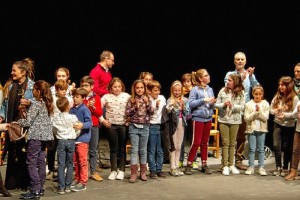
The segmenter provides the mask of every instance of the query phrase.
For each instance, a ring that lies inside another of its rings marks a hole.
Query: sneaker
[[[57,187],[54,187],[54,192],[58,194],[62,194],[61,195],[65,194],[65,190]]]
[[[179,176],[178,175],[178,173],[176,169],[170,169],[170,173],[169,171],[170,175],[171,175],[175,177]]]
[[[233,165],[228,168],[230,168],[230,172],[234,174],[240,174],[239,170]]]
[[[212,173],[208,166],[206,165],[208,164],[204,164],[203,166],[202,164],[202,167],[200,171],[208,175],[211,174],[212,174]]]
[[[281,177],[284,177],[289,174],[289,170],[287,169],[282,169],[281,173],[280,174]]]
[[[194,170],[198,170],[199,168],[198,162],[194,162],[192,163],[192,167]]]
[[[191,168],[192,170],[192,165],[188,164],[187,165],[185,168],[184,174],[188,175],[192,175]]]
[[[245,172],[246,175],[250,175],[254,174],[254,168],[250,166],[249,166]]]
[[[46,176],[46,180],[53,180],[54,174],[54,172],[53,171],[49,171]]]
[[[124,171],[118,171],[116,178],[118,180],[123,180],[124,178],[124,173],[125,175]]]
[[[117,172],[115,171],[111,171],[111,172],[108,178],[110,180],[115,180],[117,176]]]
[[[273,176],[280,176],[280,175],[282,171],[283,170],[279,167],[278,166],[274,172],[273,171]]]
[[[29,191],[29,192],[21,194],[20,197],[20,199],[39,199],[40,197],[40,192],[39,191],[33,192],[34,191]]]
[[[99,173],[95,172],[91,174],[93,175],[90,176],[90,179],[97,181],[100,181],[98,182],[103,181],[103,179],[100,175]]]
[[[158,178],[157,173],[152,171],[152,173],[151,171],[149,177],[153,179],[157,179]]]
[[[75,192],[86,190],[86,186],[80,183],[78,183],[73,189],[72,187],[72,191],[76,191]]]
[[[71,192],[71,188],[70,187],[66,187],[65,190],[66,193],[70,193]]]
[[[228,166],[224,166],[222,172],[223,175],[228,176],[230,172],[229,167]]]
[[[71,183],[70,189],[71,187],[71,189],[76,187],[76,186],[79,182],[75,180]]]
[[[40,189],[40,196],[44,196],[45,189],[44,191],[44,189]]]
[[[262,167],[260,167],[259,170],[259,174],[262,176],[267,176],[266,170]]]
[[[183,168],[183,161],[179,161],[179,165],[178,163],[179,168]]]
[[[178,176],[183,176],[184,174],[185,173],[180,170],[182,169],[177,168],[176,171],[177,169]]]
[[[166,178],[166,174],[165,176],[164,172],[160,171],[162,172],[157,172],[157,176],[160,178]]]

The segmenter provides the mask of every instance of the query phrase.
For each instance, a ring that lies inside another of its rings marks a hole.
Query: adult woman
[[[29,99],[33,98],[32,92],[34,83],[32,79],[34,78],[33,73],[34,66],[34,62],[29,58],[23,59],[25,60],[15,62],[12,66],[11,77],[13,81],[10,85],[9,88],[8,98],[5,101],[0,111],[0,123],[4,121],[9,122],[16,121],[20,118],[19,113],[19,108],[23,107],[29,107],[30,103]],[[26,166],[26,152],[25,147],[26,143],[25,139],[21,139],[15,142],[10,142],[9,138],[6,138],[6,144],[8,152],[8,156],[6,174],[5,185],[7,189],[14,189],[19,188],[23,190],[26,190],[28,186],[29,180],[28,174]]]

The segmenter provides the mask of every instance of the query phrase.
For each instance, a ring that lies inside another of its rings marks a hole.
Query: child
[[[55,76],[56,80],[61,80],[65,81],[68,85],[67,91],[66,92],[66,96],[68,97],[72,97],[72,92],[75,88],[76,84],[74,82],[71,84],[70,85],[71,81],[69,78],[70,78],[70,74],[69,70],[65,67],[61,67],[57,68],[55,72]],[[53,86],[49,89],[51,89],[51,92],[54,96],[55,92],[55,87]]]
[[[231,74],[228,78],[226,86],[221,89],[217,97],[217,101],[215,107],[219,109],[219,115],[218,119],[222,142],[223,147],[222,148],[222,164],[223,168],[222,173],[223,175],[228,176],[231,171],[234,174],[240,174],[239,170],[235,167],[234,163],[234,159],[236,138],[239,126],[242,122],[242,113],[244,109],[245,101],[244,88],[242,82],[241,76],[236,74]]]
[[[96,172],[97,162],[98,151],[99,131],[99,118],[102,114],[101,103],[100,97],[94,92],[93,93],[94,84],[94,80],[89,76],[85,76],[80,80],[81,87],[85,89],[88,93],[87,97],[84,99],[84,103],[89,109],[90,110],[93,124],[91,130],[91,139],[89,145],[89,152],[90,174],[90,178],[96,181],[103,181],[103,178]]]
[[[26,160],[27,168],[29,173],[30,181],[30,191],[21,195],[20,198],[25,199],[39,198],[43,190],[44,182],[45,184],[46,169],[45,154],[46,144],[49,140],[53,140],[52,125],[50,117],[53,113],[53,101],[50,89],[50,85],[46,81],[40,80],[34,83],[33,90],[33,97],[36,99],[32,99],[27,115],[26,119],[20,119],[16,122],[24,127],[29,127],[28,134],[27,158]]]
[[[155,179],[159,177],[164,178],[167,176],[162,172],[163,162],[163,154],[164,156],[163,150],[161,144],[161,132],[160,134],[161,126],[162,109],[166,104],[166,100],[164,96],[159,94],[161,93],[160,92],[161,86],[159,82],[155,80],[152,81],[147,84],[147,89],[149,93],[150,97],[149,97],[152,103],[152,107],[154,108],[154,112],[150,120],[149,136],[148,143],[148,162],[150,170],[150,178]]]
[[[146,171],[147,153],[147,145],[149,134],[150,118],[154,111],[153,107],[151,105],[151,101],[148,96],[146,90],[146,85],[144,81],[139,79],[134,82],[131,89],[132,92],[131,97],[126,106],[126,112],[127,117],[130,117],[129,134],[131,145],[131,174],[129,182],[132,183],[136,182],[137,176],[137,162],[138,152],[140,155],[140,162],[141,166],[140,171],[140,180],[147,181]]]
[[[151,82],[153,79],[153,74],[150,72],[141,72],[139,76],[139,79],[143,80],[146,85],[147,86],[149,82]]]
[[[75,115],[69,114],[70,107],[70,103],[67,97],[61,97],[57,99],[56,104],[57,109],[61,112],[54,116],[52,120],[53,126],[53,132],[58,141],[57,147],[58,167],[58,181],[57,194],[65,194],[65,192],[71,192],[70,186],[71,186],[73,174],[73,159],[75,148],[75,140],[77,136],[74,127],[75,123],[80,123]],[[66,176],[65,173],[65,168],[66,170]]]
[[[269,109],[269,104],[264,98],[264,90],[262,86],[258,85],[259,86],[254,86],[252,90],[253,100],[246,103],[245,108],[244,117],[246,124],[246,128],[245,133],[247,137],[249,144],[249,166],[245,173],[247,175],[254,174],[254,160],[255,154],[256,148],[258,152],[259,164],[259,169],[258,173],[262,176],[266,176],[267,174],[264,168],[264,160],[265,156],[264,151],[265,138],[268,131],[268,127]]]
[[[125,91],[125,87],[121,79],[115,76],[110,82],[108,86],[110,93],[104,95],[101,99],[101,106],[106,108],[106,116],[101,116],[100,121],[107,129],[108,138],[110,149],[110,154],[111,172],[107,179],[111,180],[123,180],[124,178],[126,157],[126,143],[127,139],[126,135],[127,129],[127,121],[125,113],[126,105],[130,97],[129,93],[123,92]]]
[[[74,107],[71,107],[70,114],[75,114],[81,123],[75,124],[74,127],[76,129],[81,129],[80,135],[76,138],[75,145],[74,161],[75,171],[75,179],[71,185],[72,191],[81,191],[86,190],[86,186],[88,179],[88,165],[87,156],[89,147],[89,143],[91,138],[91,132],[92,122],[91,113],[89,109],[85,105],[83,102],[84,98],[89,94],[85,89],[81,88],[76,88],[73,92]]]
[[[170,151],[170,174],[173,176],[182,176],[183,172],[179,170],[179,162],[181,145],[183,140],[184,130],[184,126],[186,126],[186,116],[189,114],[188,99],[183,96],[183,87],[180,81],[177,80],[172,83],[170,90],[171,92],[170,97],[167,101],[166,109],[168,113],[173,113],[175,114],[177,123],[175,132],[169,132],[170,136],[170,142],[171,146]]]
[[[277,92],[272,100],[270,108],[270,113],[275,116],[274,120],[273,139],[273,144],[275,155],[276,169],[273,173],[274,176],[280,176],[284,177],[288,172],[288,167],[292,157],[293,140],[294,134],[295,120],[293,117],[293,113],[299,100],[296,93],[294,89],[294,84],[292,78],[288,76],[284,76],[279,79],[279,84]],[[283,167],[281,159],[282,155],[281,153],[283,150]]]
[[[73,96],[67,95],[68,87],[69,85],[63,80],[57,80],[54,85],[55,90],[55,94],[53,94],[54,110],[54,115],[59,113],[61,112],[57,107],[56,102],[59,97],[66,97],[68,100],[70,104],[70,108],[71,106],[72,108],[74,103],[72,97]]]
[[[190,175],[192,174],[191,170],[193,161],[199,147],[201,148],[201,157],[202,167],[201,171],[206,174],[210,174],[212,173],[207,164],[208,152],[208,143],[210,134],[212,119],[213,111],[215,100],[214,94],[212,88],[207,85],[210,83],[210,76],[206,69],[200,69],[196,72],[192,72],[192,81],[196,86],[191,90],[189,98],[189,106],[192,111],[191,116],[192,114],[193,128],[193,138],[190,150],[188,156],[187,165],[185,169],[185,174]]]

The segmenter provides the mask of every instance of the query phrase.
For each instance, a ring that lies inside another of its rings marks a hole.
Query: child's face
[[[280,92],[285,94],[286,90],[286,86],[281,82],[279,84],[279,90]]]
[[[252,96],[253,94],[254,102],[257,103],[258,103],[262,100],[263,96],[263,91],[260,89],[255,89],[257,90],[253,91]]]
[[[65,71],[61,70],[58,71],[56,76],[57,80],[61,80],[66,81],[68,80],[68,77]]]
[[[36,90],[38,89],[33,88],[33,92],[32,92],[34,97],[38,100],[40,97],[40,91]]]
[[[210,83],[210,76],[207,71],[203,71],[205,72],[203,73],[201,79],[200,77],[200,81],[206,85]]]
[[[227,81],[226,86],[231,89],[235,88],[234,87],[234,83],[231,77],[229,77]]]
[[[152,76],[150,75],[146,75],[143,80],[146,85],[151,81],[152,81]]]
[[[83,103],[83,99],[81,95],[73,95],[73,97],[74,105],[77,106]]]
[[[66,95],[66,89],[58,89],[56,92],[58,97],[65,97]]]
[[[94,86],[89,84],[90,83],[84,82],[82,82],[81,85],[82,89],[83,87],[89,94],[91,92]]]
[[[119,82],[114,82],[114,83],[111,88],[111,93],[117,96],[122,92],[122,84]]]
[[[136,95],[142,96],[145,92],[144,84],[139,82],[139,84],[138,82],[135,86],[135,91]]]
[[[183,81],[183,86],[187,88],[191,86],[192,84],[191,80],[187,79]]]
[[[160,94],[160,89],[158,87],[154,87],[150,92],[149,90],[149,94],[153,99],[157,99],[159,94]]]
[[[175,85],[173,88],[173,94],[175,98],[178,98],[182,96],[182,89],[180,85]]]

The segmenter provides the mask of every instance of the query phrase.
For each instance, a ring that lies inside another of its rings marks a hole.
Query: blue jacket
[[[205,89],[204,88],[198,86],[194,86],[190,92],[189,97],[189,106],[191,110],[192,120],[194,121],[203,122],[207,122],[212,120],[213,111],[214,105],[210,103],[207,103],[203,100],[207,97],[214,97],[214,94],[212,88],[207,85]],[[205,90],[206,90],[207,95],[205,95]]]
[[[91,112],[83,103],[78,106],[75,106],[71,108],[69,113],[71,114],[75,114],[78,119],[82,124],[83,122],[83,127],[80,134],[76,139],[76,141],[80,142],[84,142],[89,143],[91,138],[91,131],[92,123]]]

